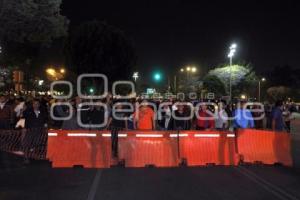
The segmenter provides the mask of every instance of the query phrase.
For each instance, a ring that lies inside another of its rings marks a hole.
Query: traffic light
[[[95,89],[91,87],[90,89],[89,87],[89,92],[90,94],[94,94],[95,90]]]
[[[158,82],[161,81],[162,77],[162,74],[158,72],[157,72],[155,73],[154,73],[153,77],[154,81]]]

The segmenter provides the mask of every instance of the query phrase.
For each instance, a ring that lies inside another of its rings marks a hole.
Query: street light
[[[265,82],[267,80],[265,78],[261,78],[260,80],[259,78],[258,85],[258,99],[260,103],[261,100],[261,82]]]
[[[64,74],[65,73],[65,69],[63,68],[61,68],[60,71],[60,73]]]
[[[39,80],[38,83],[39,86],[42,86],[44,84],[44,80]]]
[[[228,57],[230,60],[230,79],[229,83],[230,87],[229,85],[230,93],[230,101],[232,101],[232,60],[236,52],[237,44],[233,43],[235,44],[233,44],[229,47],[230,53],[229,51]]]
[[[193,74],[194,73],[197,71],[196,67],[193,67],[192,70]]]
[[[139,77],[139,73],[138,72],[134,72],[132,78],[133,76],[134,81],[136,82]]]
[[[55,69],[51,68],[48,68],[46,71],[47,74],[51,76],[55,77],[56,73]]]

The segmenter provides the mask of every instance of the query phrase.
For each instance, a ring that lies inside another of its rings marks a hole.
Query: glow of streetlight
[[[233,43],[230,47],[230,49],[236,49],[237,48],[237,44]]]
[[[134,77],[132,78],[136,81],[139,77],[139,73],[138,72],[134,72],[132,77]]]
[[[266,81],[266,78],[262,78],[261,81],[264,81],[262,82]]]
[[[192,69],[192,72],[196,72],[197,70],[196,66],[195,68],[194,66]]]
[[[60,73],[64,74],[65,73],[65,69],[63,67],[61,70],[60,68]]]
[[[191,68],[189,67],[186,68],[187,71],[191,71]]]
[[[237,44],[232,44],[229,49],[230,49],[230,51],[228,55],[229,58],[232,58],[236,52]]]
[[[42,86],[44,84],[44,80],[39,80],[38,83],[39,86]]]
[[[51,68],[49,68],[46,70],[47,71],[45,72],[51,76],[55,76],[56,74],[56,73],[55,69]]]
[[[184,69],[182,67],[180,71],[183,72],[184,72]]]

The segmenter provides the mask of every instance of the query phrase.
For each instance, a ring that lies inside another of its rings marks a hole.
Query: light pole
[[[261,100],[261,82],[263,82],[267,80],[265,78],[261,78],[260,80],[259,78],[258,85],[258,97],[259,103]]]
[[[186,72],[186,77],[187,79],[186,84],[188,84],[188,81],[190,77],[189,76],[191,72],[192,74],[197,72],[197,68],[195,67],[188,66],[184,68],[181,68],[180,71],[182,73]],[[177,78],[175,74],[174,79],[174,88],[178,89],[177,88]]]
[[[197,68],[196,67],[192,67],[188,66],[186,68],[182,68],[181,67],[180,72],[186,72],[187,80],[189,77],[190,73],[196,73],[197,72]]]
[[[235,54],[237,46],[236,44],[233,44],[229,47],[230,51],[228,55],[229,60],[230,58],[230,77],[229,84],[229,88],[230,92],[229,90],[230,101],[232,101],[232,60]]]

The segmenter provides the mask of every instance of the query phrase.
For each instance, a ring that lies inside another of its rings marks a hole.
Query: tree
[[[131,68],[135,65],[136,59],[135,52],[133,47],[131,41],[127,39],[122,31],[115,27],[102,22],[92,21],[83,24],[70,33],[66,46],[66,54],[68,67],[74,69],[77,74],[90,73],[102,73],[107,75],[110,82],[113,81],[123,79],[127,80],[131,74]]]
[[[204,77],[203,82],[203,89],[207,90],[206,91],[214,93],[216,96],[221,97],[219,96],[224,96],[226,92],[225,86],[224,84],[217,76],[213,75],[208,75]]]
[[[49,47],[54,40],[67,35],[68,21],[64,16],[60,15],[60,6],[63,0],[1,0],[0,4],[1,8],[0,17],[0,37],[1,45],[3,48],[3,62],[8,65],[24,65],[24,63],[30,64],[32,59],[36,58],[41,47]]]
[[[280,100],[285,100],[287,98],[291,91],[291,89],[283,86],[279,86],[277,87],[272,87],[267,90],[267,93],[271,99],[271,100],[275,101]]]
[[[229,91],[229,87],[230,75],[232,73],[231,78],[232,76],[233,95],[240,95],[241,93],[245,93],[255,95],[255,92],[257,87],[255,87],[258,81],[258,79],[256,75],[251,66],[247,65],[244,66],[240,65],[233,65],[232,67],[228,66],[224,65],[226,66],[221,66],[209,71],[208,75],[211,76],[216,76],[225,86],[227,92]]]

